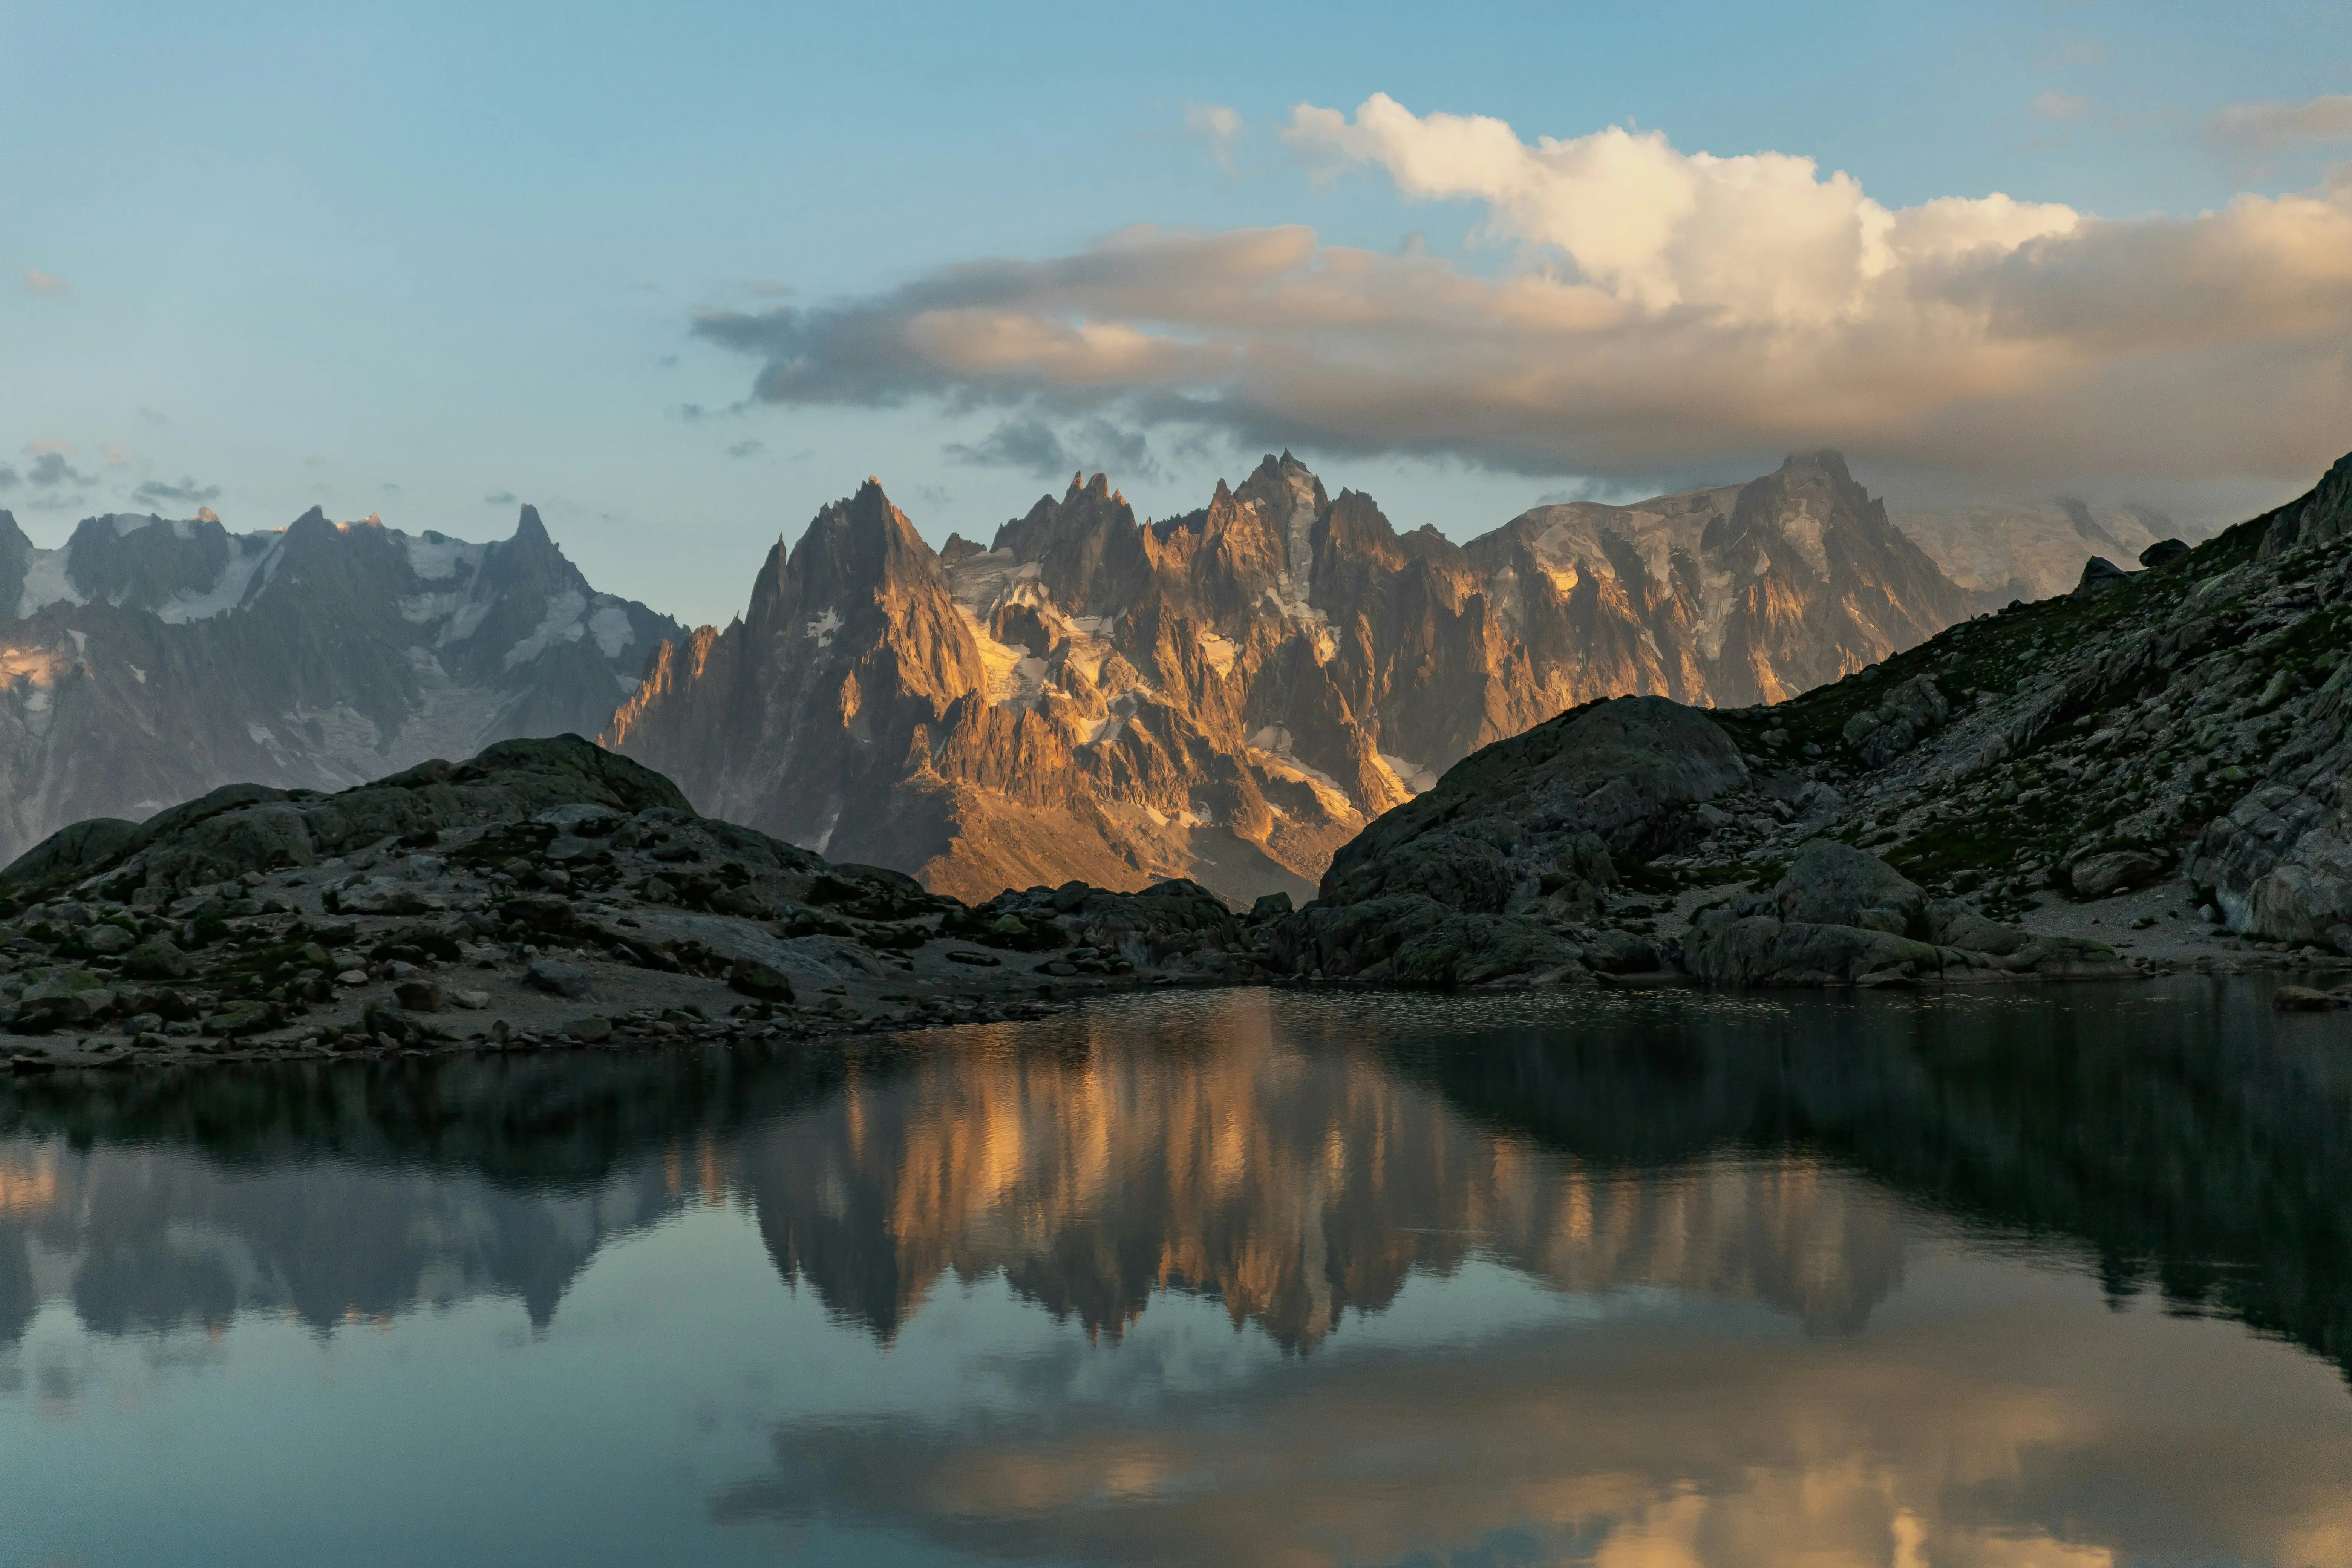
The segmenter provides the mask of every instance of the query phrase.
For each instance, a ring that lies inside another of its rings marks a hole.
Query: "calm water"
[[[2352,1028],[2340,1017],[2275,1017],[2251,983],[1959,998],[1628,996],[1498,1002],[1221,994],[1134,999],[1045,1026],[976,1028],[786,1057],[577,1055],[201,1075],[173,1083],[0,1082],[0,1564],[982,1563],[1839,1564],[2352,1563]]]

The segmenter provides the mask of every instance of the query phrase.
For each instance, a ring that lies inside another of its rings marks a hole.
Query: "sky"
[[[44,546],[96,511],[217,512],[233,529],[278,527],[308,510],[477,538],[504,535],[527,500],[594,583],[696,622],[733,615],[767,546],[874,474],[929,538],[985,537],[1082,468],[1105,470],[1144,516],[1184,511],[1286,445],[1338,489],[1369,490],[1396,523],[1471,537],[1544,499],[1617,499],[1754,476],[1794,448],[1835,445],[1895,510],[2079,496],[2224,521],[2298,492],[2352,442],[2352,6],[2084,4],[1493,6],[1462,16],[1423,5],[888,6],[0,4],[0,503]]]

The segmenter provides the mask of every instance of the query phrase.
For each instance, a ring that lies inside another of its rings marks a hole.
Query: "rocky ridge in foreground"
[[[339,795],[232,785],[140,824],[99,818],[63,831],[0,874],[0,1022],[37,1046],[16,1058],[18,1069],[268,1055],[755,1034],[1037,1016],[1068,981],[1149,980],[1239,941],[1234,913],[1198,886],[1172,882],[1132,895],[1075,888],[973,910],[885,869],[838,864],[747,828],[696,816],[667,779],[570,735],[499,743],[467,763],[434,762]]]
[[[2171,541],[2149,548],[2137,574],[2094,558],[2074,594],[1965,622],[1912,650],[1778,706],[1706,713],[1647,698],[1591,704],[1475,754],[1422,796],[1385,816],[1337,857],[1316,901],[1276,930],[1276,953],[1290,969],[1378,981],[1450,984],[1667,964],[1708,982],[1800,984],[2124,973],[2124,964],[2087,928],[2157,954],[2231,963],[2250,947],[2325,967],[2352,950],[2352,457],[2305,496],[2192,550]]]

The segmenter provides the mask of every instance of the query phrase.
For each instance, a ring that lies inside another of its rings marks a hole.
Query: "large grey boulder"
[[[2074,863],[2069,879],[2076,895],[2088,899],[2098,899],[2147,885],[2161,876],[2166,864],[2160,857],[2143,850],[2125,849],[2087,856]]]
[[[1874,855],[1827,838],[1816,838],[1806,843],[1769,897],[1772,908],[1782,921],[1866,928],[1895,934],[1921,934],[1927,900],[1925,891]]]

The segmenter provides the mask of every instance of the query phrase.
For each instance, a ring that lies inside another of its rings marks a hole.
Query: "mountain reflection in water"
[[[536,1337],[562,1336],[567,1296],[608,1255],[694,1211],[744,1212],[777,1275],[879,1355],[991,1369],[1001,1395],[848,1420],[779,1403],[754,1424],[766,1458],[705,1491],[709,1528],[874,1531],[895,1546],[1050,1560],[1355,1560],[1767,1562],[1816,1549],[1830,1562],[2115,1561],[2180,1550],[2251,1561],[2352,1561],[2352,1399],[2274,1336],[2345,1367],[2352,1337],[2352,1040],[2338,1019],[2274,1018],[2255,986],[2175,985],[1952,998],[1731,998],[1683,994],[1473,1000],[1233,993],[1117,1001],[1042,1026],[976,1028],[788,1053],[529,1056],[0,1086],[0,1408],[29,1393],[59,1420],[76,1410],[73,1376],[26,1373],[19,1344],[62,1305],[93,1342],[289,1319],[318,1339],[475,1301],[519,1300]],[[1075,1340],[990,1342],[993,1294],[1084,1331]],[[974,1324],[961,1350],[908,1342],[933,1319]],[[1201,1348],[1203,1310],[1242,1336],[1223,1352]]]

